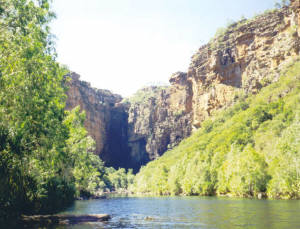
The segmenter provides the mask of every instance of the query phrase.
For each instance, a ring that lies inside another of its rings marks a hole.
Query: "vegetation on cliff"
[[[55,60],[56,55],[48,25],[54,15],[50,10],[49,1],[45,0],[38,1],[16,0],[0,0],[0,7],[0,185],[0,221],[22,214],[44,213],[55,212],[71,203],[75,197],[84,194],[93,194],[102,190],[119,188],[127,185],[127,180],[132,180],[129,172],[128,177],[125,171],[105,168],[102,161],[91,152],[94,146],[94,141],[89,137],[83,126],[84,116],[77,108],[69,112],[65,111],[66,89],[65,84],[67,80],[64,76],[69,71],[59,65]]]
[[[122,102],[126,104],[132,104],[132,105],[144,103],[150,99],[153,98],[163,90],[167,88],[167,86],[148,86],[150,87],[145,87],[139,90],[134,94],[130,97],[125,99],[124,98]]]
[[[256,196],[260,193],[265,193],[271,198],[300,198],[300,92],[300,62],[296,62],[281,73],[281,77],[279,81],[264,88],[256,95],[247,96],[237,95],[238,100],[234,106],[215,114],[209,119],[202,123],[202,127],[190,137],[182,141],[179,146],[167,152],[160,158],[147,164],[136,176],[132,190],[137,193],[160,195],[215,195]]]

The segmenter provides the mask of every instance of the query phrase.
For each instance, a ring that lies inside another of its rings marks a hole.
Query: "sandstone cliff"
[[[160,156],[169,148],[177,144],[184,138],[190,135],[191,131],[191,108],[188,102],[191,98],[191,93],[188,88],[181,87],[188,82],[174,82],[174,86],[163,88],[151,87],[143,89],[137,94],[148,94],[141,103],[130,100],[130,104],[128,112],[129,116],[128,121],[128,140],[130,148],[130,156],[136,159],[136,163],[138,163],[139,159],[145,157],[147,154],[148,160],[152,160]],[[175,75],[183,75],[183,78],[186,79],[186,73],[178,73]]]
[[[149,155],[150,160],[157,158],[169,148],[175,145],[190,134],[192,130],[201,127],[201,122],[217,110],[231,105],[240,94],[255,93],[264,86],[278,79],[281,68],[298,57],[300,45],[299,32],[299,1],[292,1],[292,7],[285,7],[279,10],[273,10],[249,20],[243,20],[232,25],[205,45],[193,56],[187,73],[176,73],[170,77],[171,87],[157,91],[152,88],[143,89],[145,93],[152,90],[152,96],[139,103],[132,103],[129,109],[129,143],[131,147],[131,156],[141,158],[145,155]]]
[[[291,6],[268,12],[249,20],[244,20],[233,24],[213,38],[210,42],[199,49],[193,56],[187,73],[177,72],[170,77],[170,87],[151,87],[142,89],[133,98],[121,103],[121,97],[104,90],[91,89],[87,84],[74,77],[68,94],[69,96],[67,107],[71,108],[78,104],[87,112],[86,128],[97,143],[96,153],[100,155],[108,165],[130,167],[137,169],[142,165],[162,155],[167,149],[172,147],[191,134],[192,130],[200,127],[202,122],[215,111],[231,105],[240,94],[257,93],[261,88],[278,79],[280,69],[299,56],[300,46],[300,0],[291,0]]]
[[[96,142],[96,148],[95,153],[99,155],[105,162],[107,166],[122,167],[128,167],[129,163],[127,143],[127,113],[125,107],[119,104],[122,99],[120,95],[112,94],[111,91],[92,88],[89,83],[80,80],[80,76],[75,73],[71,73],[71,80],[69,83],[69,89],[67,93],[68,98],[66,105],[66,109],[71,109],[79,105],[80,105],[81,110],[85,110],[86,116],[85,126],[89,134]]]
[[[255,93],[262,87],[278,79],[278,73],[281,67],[285,65],[299,55],[299,35],[297,31],[295,12],[292,8],[284,7],[283,9],[274,11],[255,17],[254,19],[241,21],[232,25],[222,34],[216,37],[206,45],[200,48],[196,54],[192,57],[192,62],[188,70],[188,80],[191,81],[193,94],[193,126],[199,127],[202,121],[214,111],[231,104],[235,96],[241,92],[248,93]]]

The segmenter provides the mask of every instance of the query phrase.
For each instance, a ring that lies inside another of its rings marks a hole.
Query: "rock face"
[[[280,70],[289,63],[298,58],[300,49],[300,0],[291,0],[291,7],[285,7],[279,10],[274,10],[249,20],[243,20],[232,25],[213,39],[206,45],[202,46],[192,58],[190,66],[187,73],[177,72],[170,77],[170,87],[151,87],[140,90],[133,98],[121,103],[121,97],[104,90],[91,89],[87,84],[74,77],[68,94],[69,98],[67,106],[69,108],[79,104],[87,113],[86,127],[97,143],[96,153],[109,165],[128,167],[139,169],[141,165],[162,155],[167,149],[172,147],[191,134],[192,130],[200,127],[202,122],[217,110],[230,106],[240,94],[257,93],[261,88],[278,79]]]
[[[80,105],[81,110],[85,110],[86,116],[85,126],[89,134],[96,142],[96,148],[95,153],[99,155],[105,162],[107,166],[122,167],[127,167],[128,163],[127,131],[127,113],[125,107],[119,104],[122,99],[121,96],[114,94],[107,90],[95,89],[91,87],[89,83],[79,80],[80,76],[75,73],[71,73],[71,80],[69,83],[69,89],[67,93],[68,98],[66,105],[66,109],[71,109],[79,105]]]
[[[189,136],[191,132],[191,103],[192,96],[190,87],[186,87],[187,81],[187,77],[186,73],[175,73],[171,79],[172,86],[165,88],[151,87],[143,89],[137,94],[146,94],[148,98],[144,99],[142,103],[131,102],[128,112],[129,116],[128,121],[128,139],[130,150],[130,157],[134,159],[134,163],[137,167],[140,164],[145,164],[148,160],[152,160],[160,156],[168,149],[179,143],[182,139]]]
[[[291,4],[292,16],[292,26],[296,25],[298,30],[298,34],[300,30],[299,24],[300,26],[300,0],[290,0]]]
[[[172,75],[170,79],[171,86],[165,89],[159,90],[152,88],[143,89],[145,93],[153,91],[152,96],[141,103],[132,103],[129,109],[129,144],[131,148],[131,156],[139,160],[145,156],[152,160],[164,153],[168,148],[173,146],[189,135],[193,129],[199,128],[204,120],[217,110],[231,105],[240,94],[256,93],[264,86],[278,79],[281,68],[298,57],[300,45],[298,30],[300,22],[299,17],[299,0],[292,2],[292,7],[286,7],[266,13],[250,20],[244,20],[229,27],[226,31],[212,39],[208,44],[201,47],[193,57],[187,73],[178,72]]]
[[[200,48],[198,52],[192,57],[192,62],[188,70],[188,80],[192,81],[193,99],[193,126],[199,127],[202,121],[214,111],[223,107],[230,105],[235,97],[241,92],[246,93],[255,93],[262,87],[278,79],[279,75],[279,70],[285,65],[299,55],[299,36],[295,24],[295,16],[291,8],[286,7],[282,9],[261,15],[251,20],[234,24],[223,34],[215,38],[208,44]]]

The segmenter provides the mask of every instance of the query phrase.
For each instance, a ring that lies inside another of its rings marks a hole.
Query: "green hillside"
[[[250,96],[239,96],[235,105],[228,109],[219,112],[203,123],[202,128],[198,130],[190,137],[181,142],[179,146],[167,152],[160,158],[151,162],[140,170],[135,179],[135,183],[132,189],[135,193],[157,195],[224,195],[250,197],[261,195],[266,195],[270,198],[300,198],[300,192],[300,62],[298,61],[282,71],[280,80],[262,89],[259,94]]]

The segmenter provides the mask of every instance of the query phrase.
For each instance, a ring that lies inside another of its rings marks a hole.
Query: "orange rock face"
[[[191,82],[193,95],[192,107],[193,119],[193,126],[198,128],[203,120],[210,116],[212,112],[221,108],[231,105],[235,97],[241,93],[255,93],[264,86],[278,79],[280,69],[293,60],[299,55],[299,35],[295,26],[299,24],[298,22],[299,14],[295,12],[299,10],[299,6],[296,8],[286,8],[261,15],[252,20],[244,21],[231,25],[227,31],[199,49],[197,53],[192,57],[192,61],[188,70],[187,77]]]
[[[117,104],[122,100],[121,96],[114,94],[107,90],[96,89],[91,87],[89,83],[79,80],[80,76],[76,73],[72,73],[71,76],[72,79],[69,84],[69,89],[67,93],[68,98],[66,105],[66,109],[71,109],[79,105],[81,109],[85,111],[86,115],[85,126],[89,134],[96,142],[96,148],[95,153],[99,155],[106,163],[107,166],[124,167],[128,164],[127,133],[127,114],[124,107]]]

